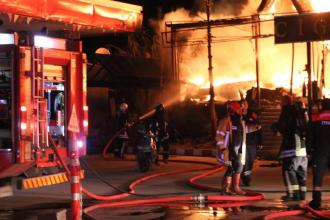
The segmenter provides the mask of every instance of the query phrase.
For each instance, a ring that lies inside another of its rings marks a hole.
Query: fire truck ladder
[[[34,119],[35,125],[33,129],[33,146],[38,150],[44,147],[48,146],[48,125],[47,120],[48,116],[47,109],[47,101],[44,97],[44,63],[43,48],[39,48],[33,47],[32,50],[32,93],[34,113]]]

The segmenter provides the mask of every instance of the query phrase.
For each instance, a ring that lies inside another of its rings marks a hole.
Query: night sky
[[[144,24],[147,25],[149,19],[162,19],[164,15],[169,12],[174,11],[179,8],[184,8],[190,11],[193,16],[197,12],[201,11],[205,11],[205,0],[120,0],[120,1],[134,4],[143,6]],[[214,5],[222,5],[220,6],[230,5],[237,9],[236,13],[238,14],[244,5],[248,3],[248,0],[211,0]],[[214,7],[215,10],[221,11],[221,7]]]

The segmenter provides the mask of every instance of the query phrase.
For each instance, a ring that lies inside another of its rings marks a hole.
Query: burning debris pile
[[[263,88],[260,89],[260,102],[261,108],[269,106],[271,106],[274,108],[280,108],[281,100],[282,96],[290,93],[289,92],[289,91],[284,88],[280,87],[280,88],[271,89]],[[257,104],[255,100],[256,100],[257,89],[254,87],[247,91],[246,98],[246,99],[248,102],[250,107],[255,108],[256,108]]]

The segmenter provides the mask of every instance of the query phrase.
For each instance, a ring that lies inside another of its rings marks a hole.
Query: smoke
[[[216,14],[220,14],[226,16],[236,16],[241,15],[246,6],[248,5],[249,1],[247,0],[222,0],[220,1],[215,1],[213,10],[212,11]]]
[[[252,36],[252,31],[251,24],[240,25],[212,28],[212,48],[214,85],[216,86],[233,83],[236,88],[225,92],[221,89],[216,90],[216,95],[220,99],[228,99],[233,97],[233,94],[237,94],[238,89],[246,90],[248,87],[246,83],[240,88],[239,82],[250,82],[248,86],[255,86],[256,74],[256,63],[255,42]],[[200,87],[206,87],[208,84],[208,63],[207,40],[207,33],[206,29],[195,29],[188,31],[178,31],[176,36],[179,71],[181,81],[196,85]],[[274,45],[274,37],[266,37],[259,40],[259,69],[261,85],[268,88],[282,87],[289,88],[290,84],[292,61],[292,44]],[[211,19],[220,19],[255,15],[260,2],[252,0],[223,0],[221,1],[213,1]],[[193,13],[184,9],[178,9],[165,15],[163,20],[159,21],[152,21],[159,32],[170,31],[165,29],[165,22],[173,22],[206,21],[206,15],[202,9],[202,2],[198,11]],[[305,77],[306,51],[306,47],[304,43],[295,43],[294,71],[294,89],[300,93]],[[273,17],[264,17],[267,21],[263,20],[261,23],[261,35],[274,35]],[[279,13],[286,12],[294,12],[294,8],[290,3],[282,4],[278,0],[272,9]],[[168,48],[162,48],[162,56],[163,62],[169,71],[171,70],[171,50]],[[187,89],[187,93],[193,90]]]

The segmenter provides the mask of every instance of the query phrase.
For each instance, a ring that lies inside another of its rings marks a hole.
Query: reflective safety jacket
[[[306,137],[303,136],[301,130],[303,129],[299,125],[302,117],[297,110],[294,105],[288,105],[283,107],[278,121],[277,126],[278,131],[282,134],[282,142],[280,151],[279,155],[279,159],[298,156],[307,156],[306,149]]]
[[[217,156],[219,161],[223,162],[227,160],[232,160],[229,158],[223,158],[228,156],[235,157],[239,159],[243,165],[245,164],[246,144],[246,128],[245,124],[240,115],[235,114],[229,117],[229,116],[219,120],[215,138],[217,147],[218,155]],[[224,153],[226,154],[224,157]]]
[[[216,140],[216,144],[219,150],[224,150],[229,147],[228,146],[229,141],[231,134],[231,124],[230,117],[227,117],[220,119],[218,123],[215,139]]]
[[[324,110],[312,115],[311,144],[313,154],[320,154],[328,156],[330,156],[330,110]]]

